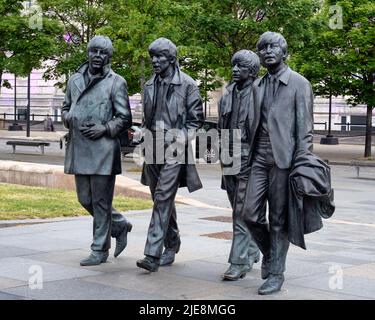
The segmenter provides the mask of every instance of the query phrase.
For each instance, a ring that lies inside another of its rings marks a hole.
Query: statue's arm
[[[67,87],[63,103],[61,110],[62,117],[62,121],[65,127],[68,128],[69,128],[69,126],[71,118],[69,114],[72,102],[71,93],[71,81],[69,78],[67,85]]]
[[[221,97],[217,105],[218,109],[217,108],[218,112],[218,117],[217,126],[219,132],[221,128],[222,130],[221,125],[222,109],[222,107],[223,97]]]
[[[127,86],[125,79],[121,77],[117,76],[112,92],[111,96],[114,110],[114,117],[106,123],[107,130],[107,134],[113,138],[117,136],[120,133],[126,130],[131,127],[132,123],[132,116],[130,108]]]
[[[297,150],[308,150],[312,151],[313,145],[313,92],[310,84],[306,79],[302,84],[296,91],[296,138]]]
[[[183,129],[186,137],[191,138],[186,135],[191,130],[197,130],[202,127],[204,122],[203,103],[202,99],[200,95],[199,90],[197,86],[194,84],[188,86],[187,96],[186,101],[186,107],[187,111],[186,116],[186,122]]]

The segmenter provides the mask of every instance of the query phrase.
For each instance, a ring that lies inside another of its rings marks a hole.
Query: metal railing
[[[347,130],[345,131],[350,131],[351,127],[362,127],[366,128],[366,124],[353,124],[349,122],[345,122],[347,123],[334,123],[334,125],[346,126],[346,128]]]
[[[37,114],[34,113],[30,114],[30,120],[34,122],[36,117],[43,117],[43,120],[37,120],[40,121],[44,121],[44,120],[47,116],[48,115],[52,118],[54,122],[61,122],[61,115],[49,114]],[[347,123],[334,123],[334,125],[337,125],[342,127],[344,126],[346,127],[346,131],[350,131],[351,127],[366,127],[366,124],[353,124],[349,122],[345,122]],[[14,113],[0,113],[1,118],[5,120],[11,121],[14,120]],[[22,113],[18,113],[17,116],[17,121],[27,121],[26,116],[26,114]],[[324,125],[324,130],[327,131],[328,122],[314,122],[314,125]]]
[[[37,120],[40,121],[44,121],[44,118],[48,117],[46,116],[48,115],[56,122],[61,122],[61,118],[59,121],[58,119],[62,117],[60,116],[62,115],[46,114],[36,114],[32,113],[31,115],[30,113],[30,119],[31,121],[35,121],[35,117],[43,117],[43,120]],[[2,119],[10,121],[14,121],[14,113],[0,113]],[[27,121],[26,116],[27,115],[23,113],[20,113],[16,114],[16,120],[19,121]]]
[[[324,125],[324,130],[327,131],[327,122],[314,122],[314,125]]]

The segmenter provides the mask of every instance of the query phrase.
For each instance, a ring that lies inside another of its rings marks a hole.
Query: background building
[[[34,70],[31,74],[31,120],[37,121],[43,121],[46,115],[49,114],[55,123],[61,121],[60,115],[61,115],[60,109],[64,98],[64,92],[60,89],[54,86],[55,80],[43,80],[43,74],[44,70]],[[353,107],[347,104],[344,97],[332,97],[332,131],[364,131],[364,126],[366,119],[366,106],[360,105]],[[5,119],[10,121],[14,119],[15,77],[11,74],[4,74],[2,78],[8,80],[12,87],[11,89],[1,88],[0,99],[0,119]],[[328,117],[329,107],[327,98],[315,97],[314,104],[314,130],[324,130],[328,129]],[[27,78],[22,78],[18,77],[16,82],[17,106],[16,112],[18,120],[24,120],[27,103]],[[222,87],[210,93],[210,100],[205,103],[205,110],[206,118],[213,121],[217,120],[218,113],[217,106],[218,101],[225,91],[225,84]],[[142,118],[141,98],[140,94],[136,94],[130,97],[130,103],[134,120],[140,122]],[[372,121],[375,125],[375,114]]]

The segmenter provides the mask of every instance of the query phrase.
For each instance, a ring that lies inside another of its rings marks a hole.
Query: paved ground
[[[0,299],[209,299],[220,300],[243,299],[375,299],[375,224],[374,211],[375,169],[366,169],[363,174],[369,179],[356,179],[354,169],[348,166],[332,165],[332,183],[335,189],[336,211],[331,219],[324,221],[324,229],[307,236],[307,251],[291,246],[287,262],[286,282],[281,293],[266,297],[257,296],[256,290],[261,284],[259,264],[242,280],[235,282],[222,282],[219,275],[228,267],[227,261],[231,240],[208,237],[216,232],[231,231],[231,223],[208,220],[204,218],[230,217],[229,205],[224,192],[219,189],[220,173],[217,165],[200,165],[199,169],[205,189],[189,195],[193,198],[217,207],[212,209],[181,205],[177,208],[182,240],[181,250],[173,266],[160,268],[158,273],[150,274],[138,269],[135,264],[136,260],[142,257],[146,234],[150,216],[150,210],[127,213],[134,226],[129,238],[129,246],[117,260],[111,256],[108,263],[95,267],[79,267],[79,260],[87,255],[91,237],[92,221],[89,217],[62,219],[48,223],[32,224],[12,222],[0,228]],[[56,144],[44,157],[31,149],[13,156],[0,139],[0,158],[12,160],[62,164],[62,155]],[[338,148],[320,149],[315,151],[328,160],[349,161],[357,156],[356,150],[363,152],[363,147]],[[139,172],[134,172],[136,167],[130,159],[123,163],[126,175],[135,179],[139,179]],[[188,195],[185,189],[178,194]]]

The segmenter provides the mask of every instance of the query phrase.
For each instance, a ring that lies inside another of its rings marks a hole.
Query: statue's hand
[[[85,125],[87,126],[83,126],[79,128],[82,134],[86,137],[92,140],[94,140],[98,139],[103,136],[106,132],[107,130],[105,126],[101,124],[97,124],[89,123]]]
[[[70,128],[72,125],[73,117],[71,113],[72,112],[66,111],[63,114],[64,122],[67,128]]]

